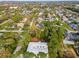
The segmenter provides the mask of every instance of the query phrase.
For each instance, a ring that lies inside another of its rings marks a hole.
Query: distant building
[[[43,24],[37,24],[36,26],[41,29],[45,27],[44,26]]]
[[[14,6],[12,7],[9,8],[11,9],[17,9],[19,7]]]
[[[68,21],[68,18],[65,16],[62,17],[63,21]]]

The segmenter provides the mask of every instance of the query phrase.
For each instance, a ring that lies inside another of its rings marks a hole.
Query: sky
[[[0,0],[1,1],[79,1],[79,0]]]

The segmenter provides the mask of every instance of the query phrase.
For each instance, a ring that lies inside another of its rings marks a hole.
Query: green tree
[[[49,56],[50,58],[54,57],[58,57],[59,56],[58,53],[61,53],[59,52],[63,50],[62,44],[63,45],[64,34],[67,29],[72,30],[70,26],[69,28],[69,24],[68,26],[65,22],[63,22],[60,20],[57,20],[53,21],[49,22],[51,21],[45,21],[41,22],[43,23],[45,27],[44,26],[44,31],[42,32],[43,34],[44,35],[40,34],[40,37],[47,41],[48,43]],[[62,56],[59,57],[63,57],[63,53],[62,52]]]
[[[25,58],[32,58],[37,56],[33,53],[31,52],[25,52],[24,55]]]
[[[46,58],[47,56],[48,55],[42,52],[39,52],[39,54],[37,54],[37,57],[42,58]]]
[[[19,14],[17,14],[13,16],[12,19],[13,20],[16,22],[17,22],[23,19],[23,16]]]
[[[21,37],[18,41],[17,45],[16,47],[17,49],[17,46],[22,46],[21,47],[21,49],[11,56],[14,57],[15,56],[16,57],[20,55],[21,54],[23,54],[24,55],[27,49],[28,45],[31,40],[31,37],[28,32],[23,32],[19,34],[21,35]]]

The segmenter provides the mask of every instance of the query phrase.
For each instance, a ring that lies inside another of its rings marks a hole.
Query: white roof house
[[[30,42],[27,49],[28,52],[32,52],[37,55],[39,52],[43,52],[47,54],[48,52],[48,47],[46,42]]]
[[[64,40],[63,43],[65,44],[69,44],[73,45],[74,43],[74,41],[72,41]]]

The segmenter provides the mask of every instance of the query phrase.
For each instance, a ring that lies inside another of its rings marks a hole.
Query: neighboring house
[[[25,23],[28,19],[27,18],[23,18],[23,20],[21,22]]]
[[[65,16],[62,17],[63,21],[68,21],[68,18]]]
[[[79,33],[71,33],[71,36],[69,40],[78,41],[79,41]]]
[[[17,23],[17,27],[22,28],[23,28],[24,24],[25,23]]]
[[[74,41],[72,41],[64,40],[63,43],[65,44],[74,45]]]
[[[38,17],[38,19],[36,19],[40,22],[39,23],[43,21],[44,19],[42,17]]]
[[[79,33],[74,33],[72,32],[68,34],[68,35],[63,42],[65,44],[75,44],[78,40],[79,42]]]
[[[75,20],[77,19],[73,17],[69,17],[69,20]]]
[[[79,54],[79,33],[74,33],[73,32],[69,33],[69,34],[65,39],[63,42],[65,45],[73,45],[74,49],[74,50],[78,56]]]
[[[40,12],[38,16],[44,15],[43,14],[43,12]]]
[[[4,22],[2,21],[4,20],[0,20],[0,23]]]
[[[41,29],[45,27],[44,26],[43,24],[37,24],[36,26]]]
[[[71,28],[74,28],[72,29],[77,30],[78,29],[78,25],[76,24],[70,24]]]

